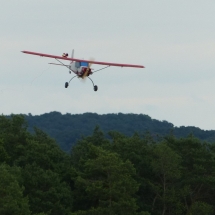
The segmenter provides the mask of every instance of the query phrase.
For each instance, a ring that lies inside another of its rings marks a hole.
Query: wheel
[[[96,84],[94,87],[94,91],[97,91],[98,90],[98,86]]]
[[[67,88],[69,85],[67,81],[65,84],[65,88]]]

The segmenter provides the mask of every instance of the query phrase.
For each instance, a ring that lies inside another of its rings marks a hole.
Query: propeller
[[[89,71],[90,70],[94,60],[94,58],[90,58],[89,62],[90,61],[93,61],[89,63],[87,68],[85,72],[82,77],[82,79],[85,79],[86,78]]]

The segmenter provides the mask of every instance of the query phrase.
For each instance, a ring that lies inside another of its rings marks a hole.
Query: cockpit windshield
[[[87,62],[80,62],[80,66],[84,67],[88,67],[89,63]]]

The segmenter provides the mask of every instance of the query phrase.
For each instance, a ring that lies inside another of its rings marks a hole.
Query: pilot
[[[68,53],[63,53],[62,57],[68,57]]]

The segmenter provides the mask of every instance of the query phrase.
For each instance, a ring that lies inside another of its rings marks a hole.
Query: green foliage
[[[48,215],[46,214],[42,212],[43,213],[32,214],[35,215]]]
[[[181,160],[180,156],[176,153],[168,146],[164,143],[162,143],[155,145],[155,147],[153,148],[153,152],[155,159],[153,159],[151,163],[153,172],[162,177],[162,181],[164,182],[173,179],[178,179],[180,176],[180,171],[181,167],[179,165],[181,161]]]
[[[5,162],[9,160],[9,157],[6,151],[3,140],[1,138],[0,140],[0,163]]]
[[[150,183],[152,190],[155,194],[154,205],[156,200],[160,208],[159,210],[162,210],[162,214],[165,214],[168,209],[169,213],[180,214],[185,210],[180,202],[180,196],[178,193],[179,190],[176,189],[178,184],[178,179],[180,179],[181,173],[181,157],[168,146],[164,141],[159,144],[155,145],[152,150],[153,150],[153,154],[154,158],[151,162],[152,171],[154,172],[156,180],[150,181]]]
[[[35,129],[34,133],[29,133],[28,128],[23,116],[15,115],[8,117],[0,116],[0,214],[7,215],[11,214],[42,215],[90,215],[112,214],[117,215],[124,214],[131,215],[185,215],[201,214],[208,215],[215,214],[215,144],[203,142],[192,135],[179,139],[172,134],[163,138],[152,135],[148,132],[143,135],[136,133],[132,135],[127,135],[114,131],[114,126],[110,129],[112,125],[108,120],[117,125],[117,120],[121,121],[121,131],[129,127],[133,129],[142,127],[137,115],[130,115],[126,121],[123,114],[114,115],[105,115],[102,130],[109,129],[109,138],[97,126],[93,131],[92,127],[80,129],[79,126],[98,122],[99,116],[95,114],[84,114],[76,117],[81,117],[81,124],[74,121],[77,126],[76,131],[81,138],[80,132],[93,132],[90,136],[82,137],[73,148],[70,155],[62,151],[53,139],[40,129]],[[143,115],[139,117],[148,123],[158,131],[163,132],[162,123],[171,127],[167,122],[158,123]],[[59,120],[60,114],[55,112],[51,114],[55,121]],[[47,113],[45,117],[51,128],[53,122]],[[64,123],[70,126],[70,120],[64,118]],[[62,130],[65,128],[59,123]],[[69,143],[74,144],[73,139]]]
[[[30,215],[30,212],[27,198],[23,196],[23,192],[24,188],[23,187],[19,185],[19,183],[17,179],[17,174],[19,174],[19,169],[14,167],[10,167],[10,166],[4,164],[0,164],[0,214],[3,215],[8,215],[6,214],[15,215]]]
[[[131,176],[135,174],[135,170],[130,162],[130,161],[123,162],[116,153],[109,152],[99,147],[89,144],[89,150],[91,155],[91,159],[88,159],[83,165],[82,172],[80,172],[78,177],[76,178],[75,183],[77,189],[84,190],[89,202],[91,202],[89,210],[88,209],[89,214],[134,214],[137,208],[135,200],[132,196],[134,195],[138,188],[138,184]]]
[[[117,132],[109,132],[112,139],[112,144],[109,144],[108,149],[119,154],[123,161],[130,160],[134,166],[136,170],[135,180],[137,181],[140,186],[137,192],[137,196],[136,196],[139,208],[138,212],[139,211],[151,210],[151,199],[153,198],[153,194],[150,189],[152,188],[149,185],[148,181],[151,181],[153,177],[151,168],[150,164],[152,157],[151,147],[154,143],[152,138],[148,133],[144,135],[144,138],[142,138],[137,134],[135,134],[131,137],[127,137]]]
[[[27,130],[27,126],[23,116],[17,115],[12,115],[11,118],[7,118],[3,116],[0,116],[0,139],[3,144],[6,151],[6,157],[11,159],[6,159],[7,163],[9,164],[13,164],[14,160],[15,159],[20,156],[20,153],[22,153],[22,145],[26,145],[27,135],[28,135]]]
[[[191,207],[188,213],[188,215],[194,215],[198,214],[199,215],[209,215],[213,214],[214,209],[213,209],[214,207],[213,206],[203,202],[195,202]]]
[[[146,115],[140,114],[124,114],[120,113],[116,114],[109,114],[99,115],[95,113],[73,114],[75,115],[67,114],[62,114],[58,112],[51,112],[39,116],[25,115],[25,118],[29,125],[29,131],[33,132],[33,128],[36,126],[44,131],[52,137],[56,139],[62,150],[69,152],[73,145],[83,136],[88,136],[92,134],[95,127],[99,126],[104,133],[106,138],[108,137],[108,132],[112,131],[116,131],[121,133],[127,136],[132,136],[136,132],[142,135],[146,132],[150,132],[153,136],[154,140],[161,136],[165,136],[171,133],[172,134],[177,137],[185,137],[191,133],[200,139],[212,142],[215,142],[215,131],[205,131],[195,127],[174,127],[174,125],[166,121],[161,121],[153,119]]]
[[[63,215],[68,214],[71,209],[72,201],[72,197],[69,186],[65,182],[61,182],[61,178],[57,173],[50,170],[44,170],[35,163],[31,165],[27,164],[23,170],[23,177],[26,189],[25,194],[29,196],[30,209],[36,213],[43,212],[51,215],[54,214]]]
[[[187,210],[189,210],[189,207],[198,201],[200,202],[204,201],[208,203],[213,205],[214,201],[211,200],[215,198],[212,190],[215,190],[215,172],[214,165],[215,167],[214,152],[209,148],[213,148],[213,144],[203,143],[198,140],[191,135],[187,138],[179,139],[172,138],[174,139],[169,140],[169,145],[181,156],[182,160],[182,169],[181,186],[187,187],[184,197],[187,206]]]
[[[15,182],[8,185],[8,190],[12,194],[11,189],[15,189],[14,194],[8,197],[7,199],[11,198],[10,203],[17,202],[16,196],[22,201],[27,204],[29,214],[31,209],[33,214],[39,213],[44,214],[69,214],[72,208],[72,193],[69,184],[69,168],[70,170],[69,156],[60,150],[53,139],[52,139],[40,130],[36,129],[34,136],[27,132],[27,127],[23,116],[12,116],[10,119],[2,116],[0,119],[0,148],[1,162],[6,161],[11,167],[10,173],[15,168],[14,165],[19,167],[19,174],[13,175]],[[11,214],[28,214],[24,209],[22,213],[17,210],[17,212],[11,211]],[[20,191],[19,196],[15,194],[17,187],[20,183]],[[0,189],[6,189],[3,183],[1,183]],[[5,207],[9,208],[5,201],[4,203]],[[16,206],[11,206],[11,210]],[[3,177],[0,177],[2,182]]]

